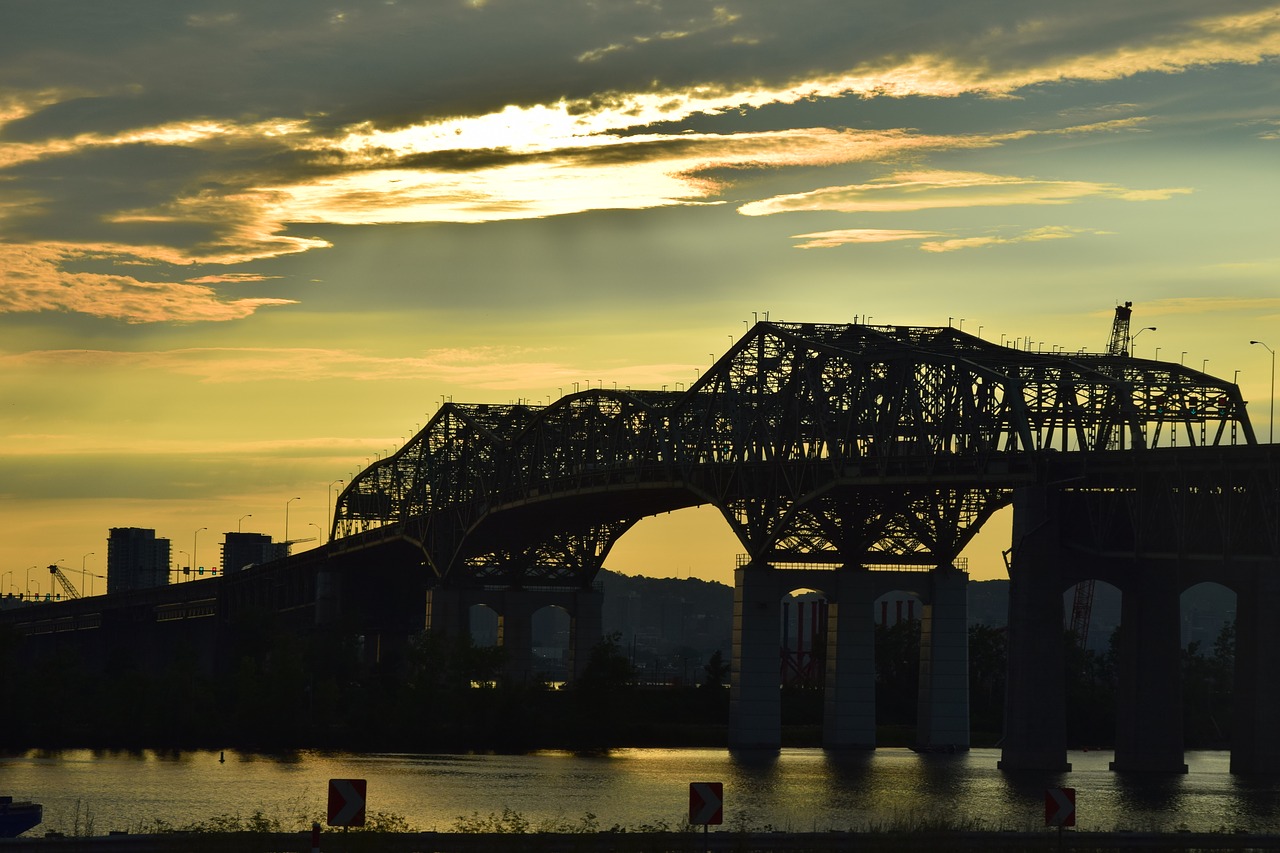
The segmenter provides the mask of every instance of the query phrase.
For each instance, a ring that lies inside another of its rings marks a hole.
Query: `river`
[[[1072,752],[1072,773],[1012,775],[997,770],[998,751],[981,749],[954,755],[923,755],[899,748],[838,757],[816,749],[788,749],[763,755],[730,753],[719,749],[619,749],[597,756],[548,751],[529,755],[418,755],[303,752],[279,757],[235,752],[136,753],[73,751],[0,756],[0,793],[44,804],[44,830],[101,834],[111,830],[146,831],[160,821],[175,828],[230,814],[245,819],[259,812],[285,830],[304,829],[325,813],[330,778],[366,778],[368,810],[398,816],[416,830],[454,830],[460,818],[516,812],[534,829],[579,824],[591,814],[601,828],[679,827],[687,817],[690,781],[720,781],[724,785],[725,827],[800,831],[914,825],[937,819],[984,829],[1031,829],[1044,826],[1045,787],[1075,787],[1080,830],[1277,830],[1280,826],[1280,779],[1253,780],[1230,775],[1227,752],[1188,752],[1186,775],[1149,777],[1116,774],[1108,770],[1109,751]]]

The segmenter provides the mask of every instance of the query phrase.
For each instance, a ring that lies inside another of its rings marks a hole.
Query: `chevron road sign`
[[[367,781],[363,779],[331,779],[329,783],[328,798],[328,814],[327,825],[332,826],[365,826],[365,809]]]
[[[689,791],[690,796],[689,823],[695,825],[721,825],[723,821],[723,783],[717,782],[692,782]]]
[[[1074,788],[1048,788],[1045,794],[1045,826],[1071,827],[1076,825],[1076,807],[1075,798],[1076,792]]]

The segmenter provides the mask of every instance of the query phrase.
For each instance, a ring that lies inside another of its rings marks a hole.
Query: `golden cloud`
[[[67,271],[61,267],[66,261],[95,254],[83,248],[54,245],[0,245],[0,312],[73,312],[132,323],[224,321],[244,318],[263,306],[292,304],[292,300],[266,298],[222,300],[212,288],[200,284],[144,281],[131,276]]]
[[[867,184],[824,188],[816,191],[778,196],[743,205],[737,210],[748,217],[800,211],[873,212],[900,212],[947,208],[1064,204],[1086,198],[1103,197],[1134,201],[1158,200],[1192,191],[1186,188],[1135,190],[1109,184],[1079,181],[1053,181],[969,172],[923,171],[899,173]]]
[[[1028,231],[1012,237],[988,236],[923,242],[920,248],[924,251],[938,253],[993,246],[1072,238],[1083,234],[1098,235],[1106,232],[1060,226],[1048,226]]]
[[[884,243],[896,241],[919,240],[943,236],[937,232],[906,230],[880,229],[844,229],[793,235],[793,239],[806,240],[795,247],[801,249],[820,248],[830,248],[850,244]]]
[[[153,370],[170,374],[193,377],[204,383],[245,383],[278,380],[294,382],[350,379],[362,381],[440,381],[451,387],[523,392],[532,387],[572,386],[585,372],[610,375],[621,387],[656,387],[676,376],[687,377],[696,365],[659,362],[608,367],[585,367],[548,360],[541,351],[524,348],[477,347],[430,350],[418,356],[386,357],[342,349],[264,348],[196,348],[160,351],[47,350],[0,356],[0,369],[11,371],[51,366],[109,370],[120,368]]]

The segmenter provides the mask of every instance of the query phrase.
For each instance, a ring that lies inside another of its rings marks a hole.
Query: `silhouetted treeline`
[[[477,647],[469,640],[421,634],[380,669],[362,668],[360,640],[352,633],[287,631],[266,618],[245,617],[232,631],[234,651],[218,677],[203,674],[195,648],[174,648],[164,671],[154,672],[125,656],[116,656],[109,667],[88,668],[68,647],[40,660],[25,652],[23,639],[12,633],[0,633],[0,681],[5,699],[0,749],[79,747],[110,748],[234,748],[264,750],[327,748],[360,751],[523,751],[540,748],[594,749],[615,746],[726,745],[729,707],[727,654],[713,654],[697,682],[667,687],[637,686],[630,653],[616,632],[593,649],[585,674],[576,684],[558,690],[543,682],[512,683],[503,679],[503,650]],[[1209,650],[1194,642],[1184,653],[1183,685],[1187,747],[1219,747],[1228,743],[1235,637],[1229,624]],[[919,622],[906,621],[890,627],[877,626],[877,720],[883,745],[911,745],[918,692]],[[1108,747],[1114,742],[1116,653],[1080,649],[1068,633],[1066,677],[1068,741],[1071,746]],[[971,723],[974,746],[994,745],[1003,728],[1005,630],[976,624],[969,635]],[[783,691],[784,742],[795,745],[821,744],[822,684]]]

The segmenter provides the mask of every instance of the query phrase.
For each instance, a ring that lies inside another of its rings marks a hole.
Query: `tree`
[[[722,651],[718,648],[711,656],[704,668],[705,675],[703,685],[705,687],[716,689],[723,689],[724,685],[730,674],[730,665],[724,661]]]

